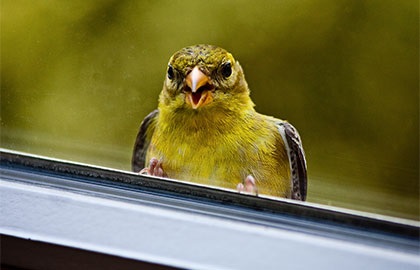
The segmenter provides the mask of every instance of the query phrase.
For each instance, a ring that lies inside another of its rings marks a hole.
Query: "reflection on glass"
[[[244,1],[238,10],[237,4],[223,1],[208,3],[186,2],[182,5],[172,2],[164,4],[152,2],[108,1],[104,2],[78,1],[59,5],[47,2],[1,1],[1,147],[54,157],[129,170],[133,144],[140,120],[156,108],[168,59],[175,50],[192,44],[207,43],[219,45],[234,53],[244,69],[257,111],[279,118],[284,117],[297,127],[303,140],[308,161],[308,201],[419,220],[419,166],[418,61],[419,57],[418,30],[418,4],[413,1],[396,2],[391,1],[363,2],[305,1],[258,2]]]

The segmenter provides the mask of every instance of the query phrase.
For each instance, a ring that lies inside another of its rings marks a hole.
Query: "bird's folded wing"
[[[154,110],[148,115],[144,119],[141,124],[135,143],[133,151],[132,160],[132,171],[137,172],[141,171],[145,166],[145,162],[146,154],[150,144],[150,140],[155,128],[155,121],[157,117],[159,112],[158,110]]]
[[[304,201],[306,199],[307,189],[307,172],[305,155],[300,137],[296,129],[289,123],[284,121],[278,123],[280,133],[283,139],[287,149],[290,163],[291,174],[292,180],[292,191],[291,198],[296,200],[300,200]]]

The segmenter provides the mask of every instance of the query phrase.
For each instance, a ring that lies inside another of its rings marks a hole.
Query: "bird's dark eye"
[[[221,68],[221,74],[224,76],[222,77],[228,78],[232,73],[231,63],[229,62],[227,62],[223,64]]]
[[[167,74],[168,79],[172,80],[172,78],[173,80],[175,75],[174,72],[173,67],[169,65],[168,67]]]

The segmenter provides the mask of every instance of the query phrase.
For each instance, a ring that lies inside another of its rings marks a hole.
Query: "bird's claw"
[[[164,171],[162,167],[162,162],[160,161],[156,158],[151,158],[149,165],[150,166],[143,169],[138,173],[148,175],[162,177],[167,177],[167,175]]]
[[[237,189],[240,193],[243,192],[257,195],[258,197],[258,189],[257,187],[255,178],[251,175],[248,175],[243,182],[244,183],[240,183],[237,185]]]

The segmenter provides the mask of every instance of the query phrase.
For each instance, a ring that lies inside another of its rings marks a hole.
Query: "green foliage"
[[[68,1],[17,1],[3,0],[1,6],[1,147],[129,170],[132,147],[141,119],[156,107],[168,60],[172,53],[187,45],[206,43],[218,45],[233,53],[243,67],[258,111],[291,121],[300,131],[307,154],[309,177],[308,201],[324,203],[414,219],[419,219],[419,26],[418,1],[257,1]]]

